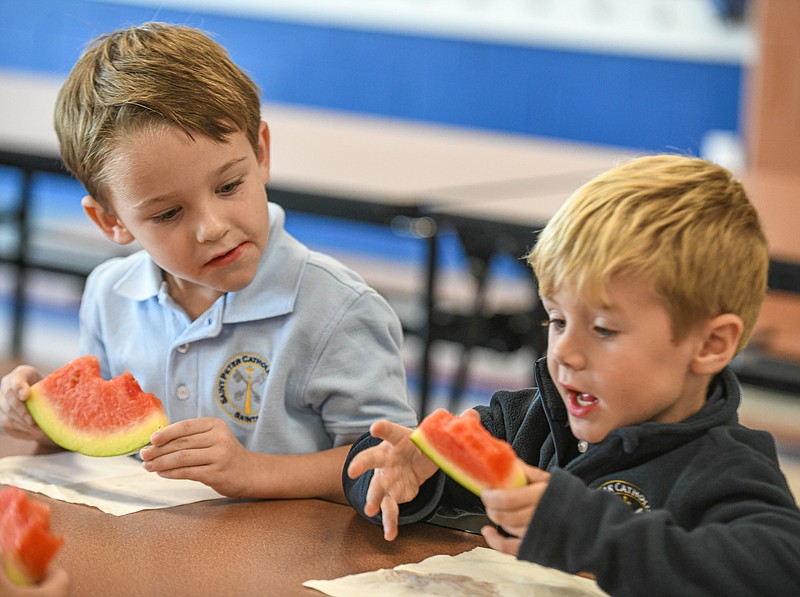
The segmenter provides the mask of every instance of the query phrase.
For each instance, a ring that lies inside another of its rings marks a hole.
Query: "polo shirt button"
[[[177,351],[182,354],[184,354],[189,350],[189,346],[191,346],[187,343],[181,345],[177,347]]]
[[[190,391],[187,385],[180,385],[177,389],[176,393],[178,400],[187,400],[190,396]]]

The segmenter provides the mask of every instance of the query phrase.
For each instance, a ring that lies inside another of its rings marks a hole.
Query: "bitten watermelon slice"
[[[477,418],[458,416],[452,414],[443,409],[437,409],[422,420],[419,426],[412,432],[410,439],[435,463],[448,475],[467,489],[478,495],[487,489],[523,487],[527,482],[523,469],[509,443],[492,436]]]
[[[127,372],[110,380],[104,380],[101,376],[98,358],[88,355],[76,359],[42,379],[31,387],[30,396],[26,403],[29,412],[43,432],[58,445],[69,450],[92,456],[111,456],[130,453],[147,444],[152,433],[169,424],[163,406],[155,395],[144,392],[131,374]]]
[[[15,584],[23,586],[37,583],[42,580],[52,559],[64,543],[63,538],[52,533],[50,527],[50,510],[44,503],[30,499],[27,493],[15,487],[10,487],[0,491],[0,552],[6,574]]]

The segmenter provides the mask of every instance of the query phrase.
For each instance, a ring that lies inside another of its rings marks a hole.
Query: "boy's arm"
[[[282,499],[287,498],[320,498],[345,503],[340,474],[349,446],[342,446],[314,453],[285,455],[259,453],[248,450],[241,445],[224,422],[216,416],[179,421],[155,432],[151,437],[151,444],[140,451],[144,468],[165,478],[196,480],[209,486],[219,493],[228,497]]]
[[[265,497],[277,499],[290,499],[319,498],[343,504],[347,504],[341,484],[341,470],[350,446],[342,446],[309,454],[276,455],[252,453],[256,462],[253,472],[253,497]]]
[[[588,572],[595,576],[600,587],[613,595],[738,594],[779,595],[800,594],[800,514],[790,498],[781,494],[780,485],[766,479],[748,480],[740,488],[761,486],[761,495],[724,489],[728,501],[712,500],[683,505],[704,520],[689,530],[677,524],[673,515],[665,509],[635,513],[615,495],[586,487],[581,480],[560,469],[553,469],[550,481],[519,549],[517,557],[573,573]],[[708,476],[705,488],[695,488],[707,495],[716,481]],[[692,488],[688,488],[684,499],[691,502]]]

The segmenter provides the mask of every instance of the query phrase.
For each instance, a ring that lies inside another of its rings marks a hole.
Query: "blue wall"
[[[742,68],[737,65],[707,64],[433,38],[233,17],[76,0],[0,0],[0,67],[65,75],[89,39],[118,27],[153,19],[188,24],[211,31],[263,88],[265,100],[303,104],[614,145],[656,151],[668,150],[697,153],[705,131],[712,129],[739,131]]]

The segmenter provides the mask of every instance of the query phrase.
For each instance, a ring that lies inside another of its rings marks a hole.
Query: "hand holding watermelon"
[[[467,489],[480,496],[490,520],[512,536],[504,536],[491,526],[483,527],[482,532],[490,547],[513,555],[517,554],[520,542],[530,524],[539,502],[548,486],[550,474],[535,467],[526,464],[518,458],[509,443],[493,436],[482,424],[478,412],[471,409],[458,417],[442,409],[438,409],[426,417],[409,438],[451,477]]]
[[[451,477],[463,486],[481,497],[488,518],[511,536],[504,536],[491,526],[483,527],[482,532],[490,547],[513,555],[517,554],[521,538],[526,532],[541,499],[549,484],[550,473],[529,465],[518,458],[509,443],[493,436],[482,424],[478,412],[471,409],[458,417],[442,409],[438,409],[426,417],[409,438]]]
[[[492,526],[486,526],[481,531],[489,546],[496,550],[516,556],[521,542],[521,538],[525,535],[537,508],[549,484],[550,474],[538,468],[523,463],[523,470],[527,480],[527,485],[514,488],[486,490],[480,495],[486,510],[487,515],[491,521],[503,529],[510,537],[502,534]]]
[[[30,397],[30,387],[41,379],[41,375],[33,367],[26,365],[20,365],[4,376],[0,382],[0,425],[5,433],[11,437],[19,439],[37,441],[40,445],[55,449],[59,448],[36,426],[25,405],[25,401]]]
[[[96,357],[88,355],[77,358],[43,378],[34,368],[27,365],[20,365],[0,380],[0,423],[6,433],[13,437],[37,441],[41,447],[51,450],[66,449],[93,456],[112,456],[131,452],[148,443],[151,432],[169,424],[163,406],[157,397],[142,390],[129,371],[108,381],[101,377],[99,361]]]

